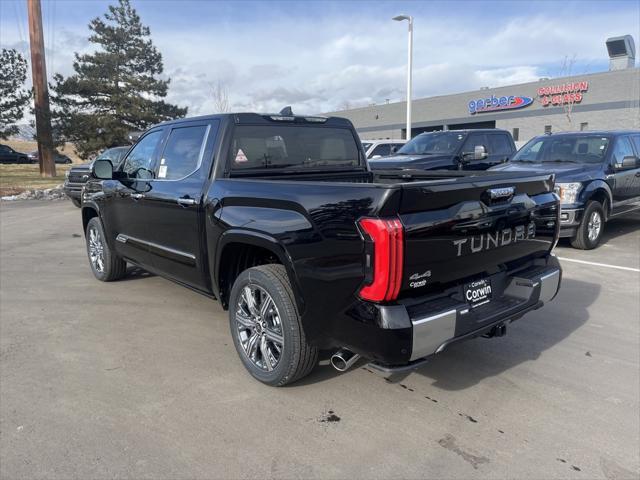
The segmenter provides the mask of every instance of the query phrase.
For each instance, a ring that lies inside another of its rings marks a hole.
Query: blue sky
[[[406,24],[389,20],[399,12],[415,16],[414,59],[414,97],[419,97],[460,92],[487,86],[505,85],[561,75],[564,57],[576,58],[571,73],[580,74],[606,70],[608,63],[604,43],[605,37],[630,33],[640,42],[640,1],[509,1],[495,2],[467,1],[432,2],[316,1],[276,1],[272,2],[132,0],[144,23],[151,28],[152,38],[164,56],[165,74],[172,78],[169,100],[190,108],[190,115],[213,112],[212,86],[220,81],[227,85],[233,110],[273,111],[291,103],[297,112],[316,113],[344,107],[403,100],[406,70]],[[43,0],[45,39],[48,50],[48,73],[70,74],[74,52],[88,52],[92,47],[87,42],[89,20],[104,13],[109,2],[100,0],[87,1]],[[25,0],[0,0],[0,46],[26,50],[27,26]]]

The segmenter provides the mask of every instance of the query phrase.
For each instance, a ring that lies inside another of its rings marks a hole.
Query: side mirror
[[[481,160],[487,158],[486,148],[482,145],[478,145],[474,147],[474,152],[465,152],[461,154],[460,163],[468,163],[471,159],[476,160]]]
[[[474,160],[481,160],[487,158],[487,153],[485,147],[482,145],[478,145],[474,147],[474,152],[473,156]]]
[[[627,156],[623,158],[621,163],[616,163],[614,166],[615,170],[625,170],[635,168],[638,166],[638,159],[634,156]]]
[[[94,161],[92,167],[92,176],[98,179],[108,180],[113,178],[113,166],[110,160],[103,159]]]

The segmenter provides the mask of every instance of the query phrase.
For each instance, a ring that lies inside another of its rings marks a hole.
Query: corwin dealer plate
[[[492,289],[490,280],[482,279],[469,283],[464,286],[464,295],[465,299],[470,305],[473,308],[489,302],[492,296]]]

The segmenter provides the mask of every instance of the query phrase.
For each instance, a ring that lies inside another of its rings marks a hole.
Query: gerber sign
[[[528,106],[533,103],[533,98],[521,96],[505,96],[497,97],[493,94],[491,97],[469,101],[468,105],[469,113],[472,114],[498,111],[516,109],[522,108]]]

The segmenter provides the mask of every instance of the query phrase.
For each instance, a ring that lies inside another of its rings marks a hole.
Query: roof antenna
[[[279,111],[280,115],[292,116],[293,114],[291,106],[286,106],[280,112]]]

